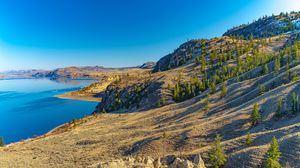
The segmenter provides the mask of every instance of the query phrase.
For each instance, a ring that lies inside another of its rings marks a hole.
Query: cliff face
[[[118,111],[136,111],[145,110],[157,107],[159,107],[161,103],[166,103],[161,101],[167,101],[162,99],[164,96],[161,91],[162,89],[163,81],[158,79],[154,77],[150,77],[148,73],[141,73],[137,76],[118,76],[116,80],[109,85],[108,85],[106,89],[102,95],[102,99],[101,103],[97,106],[96,111],[99,112],[107,111],[105,112]],[[147,75],[149,78],[147,80]]]

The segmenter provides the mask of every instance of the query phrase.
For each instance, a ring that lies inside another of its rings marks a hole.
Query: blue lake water
[[[88,80],[60,80],[56,81],[47,79],[14,79],[12,80],[0,80],[0,136],[4,136],[5,143],[9,143],[18,141],[44,134],[56,127],[73,119],[82,117],[86,115],[90,115],[98,103],[84,101],[61,99],[54,97],[56,95],[75,90],[92,83],[96,81]]]

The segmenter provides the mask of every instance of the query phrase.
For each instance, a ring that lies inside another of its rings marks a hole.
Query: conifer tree
[[[252,49],[254,45],[253,38],[253,34],[251,33],[249,40],[250,38],[250,46]]]
[[[179,81],[175,86],[173,92],[173,98],[175,101],[179,101],[180,99],[180,86]]]
[[[292,110],[293,114],[296,114],[299,110],[299,97],[294,91],[292,94]]]
[[[280,60],[278,59],[275,60],[275,64],[274,68],[275,74],[278,74],[281,66],[280,64]]]
[[[300,55],[299,50],[297,45],[294,45],[294,56],[296,61],[299,61],[300,57]]]
[[[221,89],[221,93],[220,97],[223,98],[227,95],[227,93],[228,89],[226,85],[227,85],[225,82]]]
[[[266,63],[263,67],[263,74],[265,75],[269,73],[268,65]]]
[[[212,94],[216,92],[216,85],[214,79],[210,84],[210,93]]]
[[[216,137],[213,145],[210,152],[210,163],[214,168],[218,168],[224,165],[227,160],[223,148],[221,144],[221,139],[220,135],[216,134],[218,135]]]
[[[265,89],[266,89],[264,85],[260,84],[259,87],[259,94],[262,95],[265,93]]]
[[[210,96],[208,93],[206,100],[205,101],[204,110],[207,111],[209,110],[210,106]]]
[[[253,108],[252,114],[251,115],[252,125],[254,125],[258,124],[261,118],[260,109],[259,110],[259,105],[256,103]]]
[[[251,135],[248,131],[245,141],[246,146],[247,145],[251,145],[253,142],[253,140]]]
[[[282,101],[283,101],[281,97],[278,99],[277,106],[276,115],[275,116],[279,118],[282,116]]]
[[[201,60],[200,57],[196,57],[195,60],[196,65],[200,65],[201,64]]]
[[[201,70],[204,71],[205,71],[206,67],[206,60],[204,54],[201,59]]]
[[[274,137],[273,136],[271,143],[271,145],[267,153],[267,158],[265,163],[265,167],[268,168],[281,168],[281,166],[279,162],[280,156],[281,156],[281,152],[279,150],[279,145],[276,138]]]

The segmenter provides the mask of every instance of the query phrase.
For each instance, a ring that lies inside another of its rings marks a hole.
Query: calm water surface
[[[35,136],[44,134],[56,127],[73,119],[82,117],[90,114],[96,107],[97,103],[84,101],[61,99],[54,97],[56,95],[71,91],[76,90],[94,82],[93,80],[55,80],[57,81],[46,79],[14,79],[12,80],[0,80],[0,136],[4,137],[6,143],[14,142]]]

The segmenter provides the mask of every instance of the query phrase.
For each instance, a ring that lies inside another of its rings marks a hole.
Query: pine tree
[[[281,97],[278,99],[276,114],[275,116],[279,118],[282,116],[282,101],[283,101]]]
[[[256,104],[254,106],[251,116],[252,121],[252,125],[254,125],[258,124],[261,118],[261,115],[259,109],[260,111],[259,106],[256,102]]]
[[[201,59],[201,70],[204,71],[206,70],[206,60],[204,54]]]
[[[180,99],[180,86],[179,81],[175,86],[173,92],[173,98],[175,101],[179,101]]]
[[[245,141],[246,146],[247,145],[251,145],[253,142],[252,136],[248,131]]]
[[[300,55],[299,50],[297,45],[294,45],[294,56],[296,61],[299,61],[300,57]]]
[[[210,93],[212,94],[216,92],[216,87],[214,79],[210,84]]]
[[[196,65],[200,65],[201,64],[201,60],[199,56],[195,58],[195,61]]]
[[[266,63],[263,68],[263,74],[265,75],[269,73],[268,65]]]
[[[280,60],[278,59],[275,60],[275,65],[274,70],[276,74],[278,74],[281,66],[280,64]]]
[[[218,168],[224,165],[226,161],[227,161],[226,156],[222,147],[221,142],[221,138],[217,133],[217,137],[216,135],[215,141],[212,147],[209,155],[210,157],[210,163],[214,168]]]
[[[294,91],[292,94],[292,110],[293,114],[296,114],[299,110],[299,97]]]
[[[250,41],[250,47],[253,48],[254,44],[253,40],[253,36],[252,32],[249,39]]]
[[[221,89],[221,93],[220,97],[223,98],[227,95],[228,88],[227,87],[225,82]]]
[[[265,163],[265,167],[268,168],[281,168],[281,166],[279,162],[280,156],[281,156],[281,152],[279,150],[279,145],[276,138],[274,136],[272,139],[271,145],[267,153],[267,158]]]
[[[206,99],[205,102],[204,110],[207,111],[209,110],[210,106],[210,95],[208,94]]]
[[[260,84],[259,87],[259,94],[262,95],[264,94],[266,89],[264,85]]]

